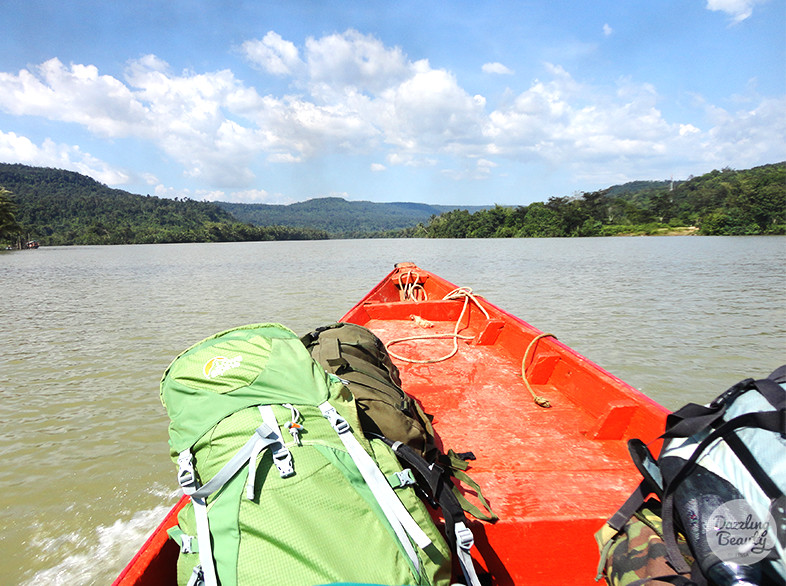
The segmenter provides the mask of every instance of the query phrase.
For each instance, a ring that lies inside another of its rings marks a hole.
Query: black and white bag
[[[667,417],[663,447],[657,461],[640,439],[629,440],[629,448],[633,459],[644,478],[640,486],[608,523],[613,528],[620,531],[649,495],[655,493],[662,502],[663,532],[670,564],[679,572],[689,572],[696,583],[727,584],[783,584],[786,580],[786,498],[786,366],[782,366],[764,380],[746,379],[733,386],[707,405],[688,404]],[[692,569],[688,566],[677,545],[677,531],[684,535],[695,558]]]

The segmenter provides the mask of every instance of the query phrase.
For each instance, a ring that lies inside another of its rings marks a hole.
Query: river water
[[[116,575],[177,496],[173,465],[168,456],[166,416],[158,398],[158,382],[166,366],[180,351],[215,332],[246,323],[276,321],[302,333],[339,318],[399,261],[411,261],[485,297],[490,301],[546,331],[673,410],[688,401],[706,402],[742,378],[764,376],[786,361],[786,237],[665,237],[641,238],[465,240],[373,240],[48,248],[0,253],[0,425],[0,581],[4,584],[107,584]]]

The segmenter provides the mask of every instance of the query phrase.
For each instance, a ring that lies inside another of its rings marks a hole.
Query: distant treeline
[[[627,234],[695,233],[718,235],[786,234],[786,162],[739,171],[724,169],[676,183],[665,181],[639,181],[570,197],[557,197],[523,206],[474,207],[465,209],[409,203],[376,204],[369,202],[351,202],[338,198],[322,198],[285,206],[216,203],[138,195],[105,186],[88,177],[69,171],[0,163],[0,242],[11,244],[33,239],[44,245],[113,244],[318,239],[342,237],[415,237],[452,238],[601,236]]]
[[[510,207],[498,206],[472,213],[458,210],[431,217],[430,222],[402,231],[401,236],[443,238],[542,237],[601,236],[629,234],[654,234],[694,232],[705,235],[733,235],[786,234],[786,162],[740,171],[725,169],[674,184],[670,182],[638,182],[572,197],[552,197],[546,202],[536,202],[526,206]]]
[[[69,171],[0,163],[0,187],[5,189],[6,202],[10,200],[17,226],[15,230],[5,230],[3,239],[7,242],[22,239],[34,239],[45,245],[141,244],[152,243],[323,239],[330,237],[326,231],[279,226],[255,226],[241,222],[214,203],[182,199],[172,199],[138,195],[110,188],[88,177]],[[0,219],[4,209],[0,201]]]
[[[337,197],[313,198],[287,205],[256,204],[217,202],[220,207],[233,215],[237,220],[257,225],[269,225],[273,224],[297,227],[307,227],[325,230],[335,237],[352,238],[367,237],[371,234],[391,234],[395,231],[414,226],[419,223],[428,222],[429,218],[461,207],[471,212],[488,208],[490,206],[452,206],[405,202],[394,202],[384,203],[365,201],[349,201]]]

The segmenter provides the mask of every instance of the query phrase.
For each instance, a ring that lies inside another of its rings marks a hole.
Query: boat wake
[[[74,551],[52,567],[39,571],[22,585],[27,586],[47,584],[54,586],[78,584],[110,584],[141,546],[171,507],[173,503],[180,495],[180,490],[151,489],[151,493],[159,497],[164,503],[149,510],[138,511],[128,520],[117,520],[110,525],[99,525],[91,535],[80,535],[77,531],[52,538],[43,539],[35,545],[42,556],[51,557],[59,550],[70,550]]]

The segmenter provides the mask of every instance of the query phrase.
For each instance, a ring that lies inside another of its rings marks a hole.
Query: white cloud
[[[82,152],[78,146],[74,146],[56,143],[50,139],[45,139],[41,145],[36,144],[28,138],[12,132],[6,133],[0,130],[0,158],[3,162],[24,164],[56,168],[73,171],[89,176],[104,184],[115,186],[128,183],[130,178],[127,172],[113,167],[107,163],[87,153]]]
[[[482,71],[485,73],[495,74],[512,75],[514,72],[510,69],[501,63],[497,62],[487,63],[482,66]]]
[[[477,162],[477,164],[478,168],[489,169],[499,166],[498,165],[492,161],[485,159],[480,158]]]
[[[602,29],[603,31],[604,36],[610,36],[613,32],[613,30],[611,26],[606,23],[607,24],[604,24]]]
[[[208,190],[200,189],[194,190],[169,187],[162,184],[155,185],[154,194],[158,197],[171,199],[176,198],[185,198],[202,201],[222,201],[227,202],[250,203],[284,204],[293,203],[292,199],[286,197],[279,193],[273,194],[263,189],[239,190],[230,191],[220,190]]]
[[[764,100],[753,110],[733,113],[707,104],[708,130],[702,130],[695,125],[668,122],[658,107],[660,98],[653,85],[621,79],[614,95],[605,89],[580,84],[561,68],[553,68],[554,77],[548,81],[536,81],[531,88],[522,93],[508,106],[490,113],[486,133],[489,139],[488,153],[522,161],[546,161],[557,167],[572,169],[577,178],[602,182],[600,175],[612,184],[622,176],[627,180],[643,176],[663,176],[677,159],[688,174],[697,167],[725,166],[731,162],[742,167],[784,159],[786,152],[781,136],[786,135],[786,122],[782,115],[786,105],[786,99]]]
[[[427,151],[438,152],[458,152],[481,139],[481,130],[484,116],[485,100],[480,96],[471,96],[462,89],[453,75],[443,70],[423,69],[394,89],[381,96],[386,113],[379,121],[387,143],[414,153]]]
[[[294,156],[290,153],[273,153],[267,157],[268,162],[275,163],[297,163],[302,162],[302,158]]]
[[[712,11],[719,11],[724,12],[730,16],[735,24],[743,21],[751,16],[755,5],[764,3],[769,0],[707,0],[706,8]]]
[[[54,59],[14,74],[0,72],[0,110],[12,115],[38,117],[80,125],[101,138],[133,138],[156,148],[180,166],[182,173],[217,191],[205,191],[204,197],[236,188],[249,199],[267,195],[246,190],[257,182],[253,169],[260,165],[303,164],[311,158],[342,153],[371,155],[380,161],[369,168],[378,172],[392,166],[455,168],[451,176],[474,179],[492,176],[501,159],[564,166],[583,176],[601,164],[619,174],[641,177],[648,168],[664,168],[677,158],[689,167],[699,162],[720,166],[753,164],[785,159],[783,101],[754,96],[744,103],[745,109],[734,112],[703,103],[704,120],[670,121],[662,114],[657,87],[623,78],[616,87],[594,86],[578,80],[558,64],[544,64],[542,77],[490,110],[485,97],[468,93],[451,71],[432,67],[427,60],[411,61],[398,47],[389,48],[376,38],[351,31],[306,40],[302,50],[271,31],[263,39],[243,44],[245,55],[266,71],[290,78],[292,93],[263,95],[227,70],[210,72],[176,71],[152,54],[129,63],[123,80],[101,74],[94,65],[64,64]],[[127,182],[128,175],[73,147],[49,141],[39,146],[10,132],[0,135],[2,159],[82,170],[108,184]],[[161,183],[153,176],[143,178],[150,186]],[[500,74],[496,63],[486,68]]]
[[[416,156],[412,153],[400,151],[394,151],[389,153],[386,157],[387,162],[391,165],[397,165],[416,168],[429,167],[433,167],[437,165],[437,159],[420,156]]]
[[[197,192],[199,199],[206,201],[229,201],[243,203],[258,203],[279,204],[292,203],[292,200],[284,197],[280,194],[272,194],[265,190],[237,190],[227,194],[223,191]]]
[[[691,124],[679,124],[679,136],[685,136],[698,133],[701,131],[698,128]]]
[[[364,35],[354,30],[349,30],[344,33],[325,36],[319,39],[309,38],[306,42],[306,59],[308,66],[308,82],[314,86],[311,91],[318,94],[327,90],[332,95],[345,92],[350,88],[363,92],[377,94],[406,80],[412,74],[412,66],[407,60],[400,48],[386,48],[382,42],[370,35]]]
[[[126,135],[141,127],[147,113],[143,105],[135,99],[131,90],[120,81],[110,76],[99,75],[96,66],[74,64],[66,68],[58,59],[53,58],[30,70],[22,70],[17,75],[0,72],[0,108],[11,114],[22,116],[39,116],[52,120],[59,120],[80,124],[99,136],[112,137]]]
[[[299,57],[299,51],[292,42],[283,40],[281,36],[270,30],[262,40],[257,39],[247,41],[242,44],[242,51],[251,62],[261,67],[265,70],[275,75],[290,75],[303,65]]]
[[[786,97],[764,99],[753,109],[730,112],[715,106],[708,106],[708,112],[716,124],[701,136],[706,159],[713,161],[733,161],[742,168],[764,161],[769,162],[782,161],[786,156],[783,139],[786,134],[786,119],[783,115],[786,110]]]
[[[469,159],[464,162],[460,170],[452,169],[443,169],[442,174],[456,181],[477,180],[483,180],[488,179],[492,171],[498,164],[487,159],[480,158],[474,161]]]

